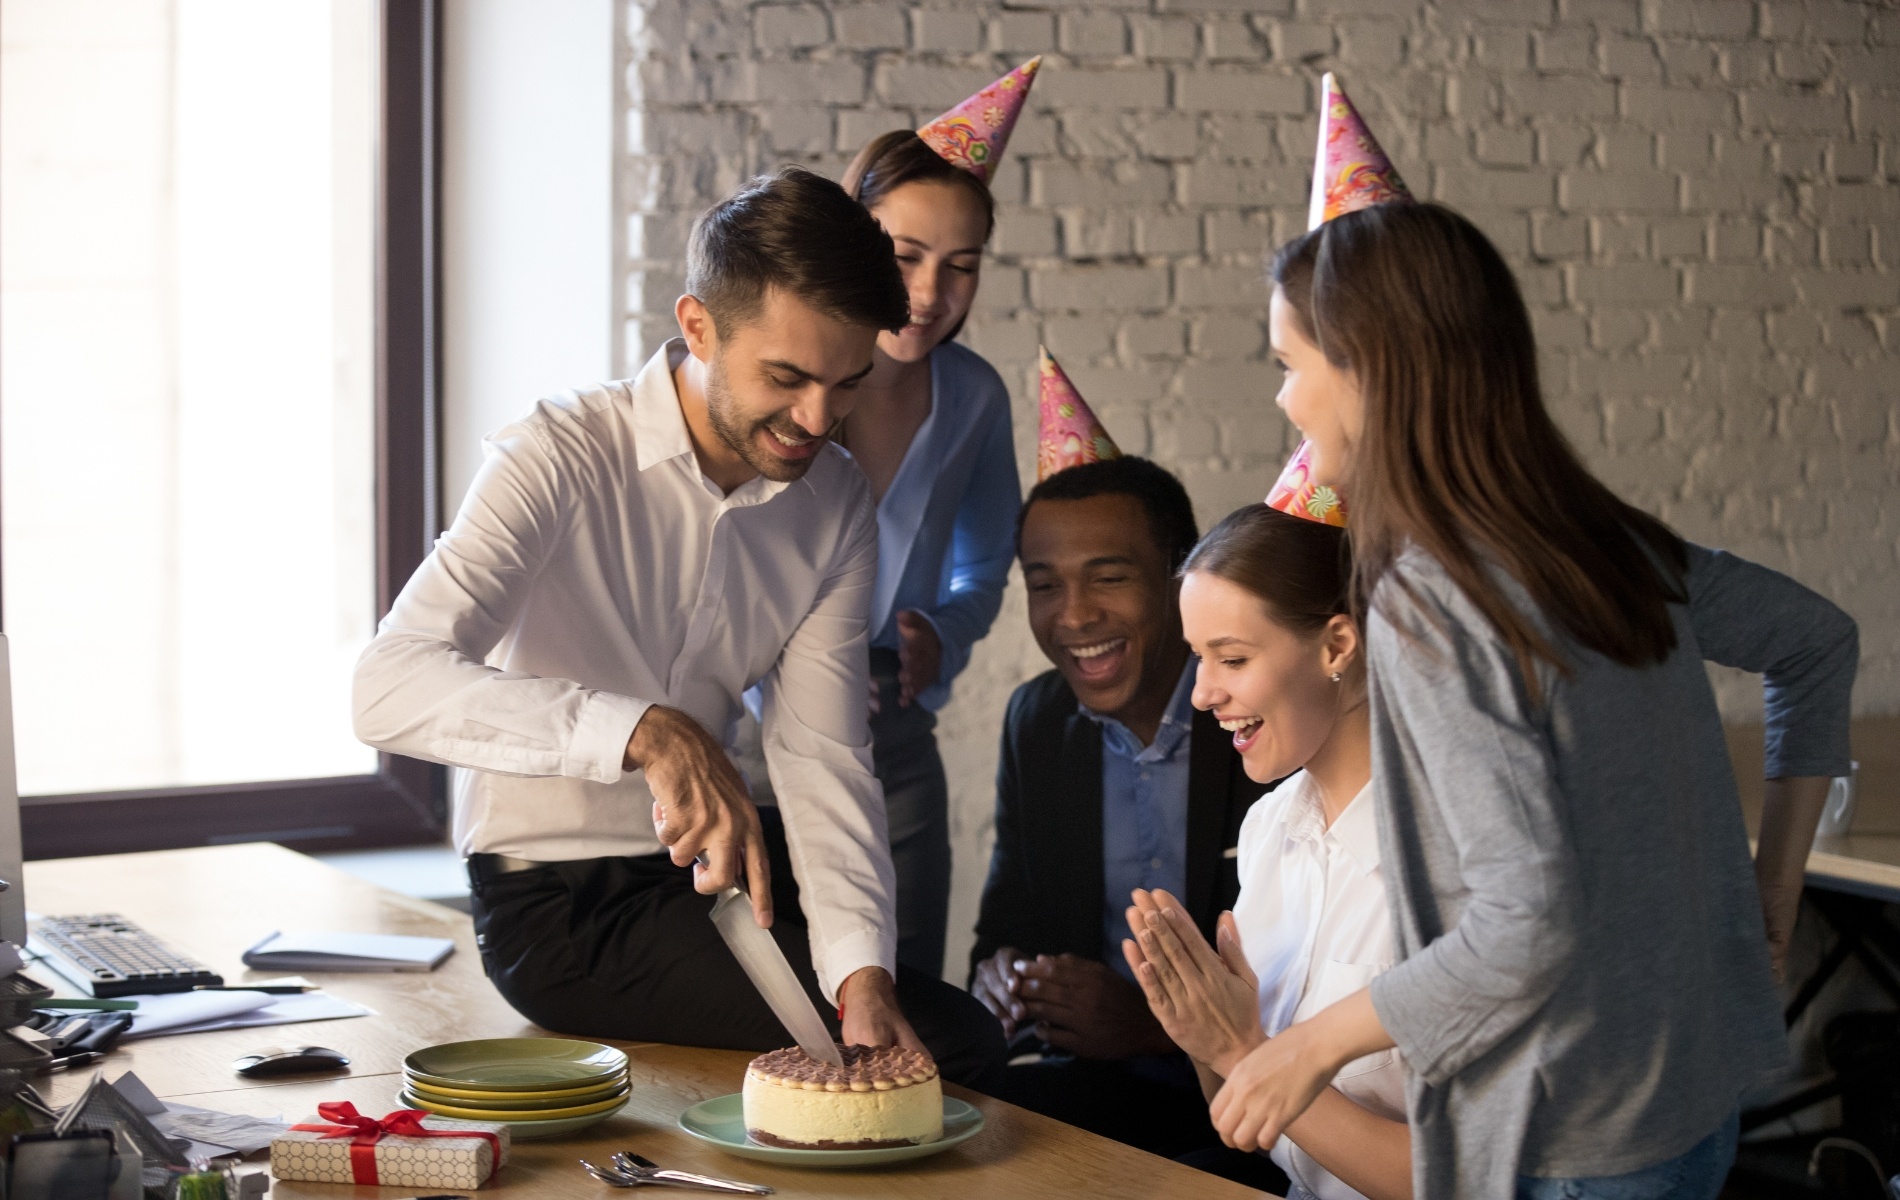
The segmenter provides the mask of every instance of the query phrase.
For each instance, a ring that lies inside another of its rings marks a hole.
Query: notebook
[[[429,971],[439,965],[453,950],[453,942],[443,938],[337,932],[273,933],[246,951],[241,960],[251,969],[277,971]]]

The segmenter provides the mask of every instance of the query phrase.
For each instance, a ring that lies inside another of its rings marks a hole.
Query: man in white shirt
[[[453,836],[469,861],[477,935],[488,976],[516,1009],[548,1029],[599,1036],[764,1050],[790,1041],[707,920],[713,893],[740,884],[824,1010],[838,1006],[842,1041],[928,1048],[946,1078],[983,1087],[999,1075],[1004,1051],[994,1023],[974,999],[937,979],[894,968],[893,871],[867,727],[868,617],[876,570],[876,516],[862,472],[828,438],[853,404],[879,329],[902,327],[909,313],[890,238],[837,185],[794,167],[754,180],[695,224],[677,316],[682,335],[658,351],[635,378],[550,397],[497,434],[453,526],[403,590],[357,668],[354,702],[357,735],[379,749],[457,766]],[[765,757],[779,808],[756,810],[727,752],[746,688],[761,688]]]

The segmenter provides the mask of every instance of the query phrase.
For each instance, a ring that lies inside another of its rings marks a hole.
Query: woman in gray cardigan
[[[1529,318],[1509,269],[1475,226],[1441,206],[1374,206],[1330,221],[1276,256],[1270,328],[1287,376],[1279,401],[1311,442],[1314,481],[1344,489],[1352,508],[1356,596],[1368,634],[1374,790],[1380,801],[1381,850],[1402,960],[1370,986],[1258,1047],[1234,1071],[1212,1105],[1216,1126],[1241,1149],[1270,1144],[1344,1063],[1395,1044],[1409,1064],[1415,1193],[1422,1197],[1715,1197],[1732,1160],[1741,1095],[1788,1054],[1774,986],[1828,777],[1848,770],[1848,701],[1858,654],[1855,624],[1835,606],[1784,576],[1726,554],[1687,544],[1655,518],[1621,502],[1584,469],[1543,408]],[[1753,864],[1705,659],[1764,674],[1768,780],[1760,860]]]

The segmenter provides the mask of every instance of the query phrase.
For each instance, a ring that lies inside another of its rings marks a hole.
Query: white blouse
[[[1270,1037],[1364,987],[1396,960],[1395,943],[1380,864],[1375,814],[1369,786],[1360,791],[1328,829],[1324,824],[1319,787],[1303,770],[1255,803],[1245,818],[1238,841],[1240,892],[1234,911],[1245,955],[1259,980],[1260,1013],[1264,1030]],[[1406,1120],[1403,1064],[1395,1049],[1357,1059],[1338,1072],[1333,1087],[1375,1114],[1399,1121]],[[1270,1155],[1298,1186],[1322,1200],[1364,1200],[1359,1192],[1342,1183],[1283,1135]]]

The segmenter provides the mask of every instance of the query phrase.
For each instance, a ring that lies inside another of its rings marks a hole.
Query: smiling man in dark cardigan
[[[1175,477],[1145,459],[1123,457],[1067,468],[1038,483],[1022,509],[1019,544],[1033,633],[1056,668],[1018,687],[1007,710],[997,779],[996,842],[972,952],[972,990],[1002,1023],[1016,1055],[1005,1095],[1026,1107],[1168,1157],[1219,1152],[1220,1145],[1191,1065],[1154,1020],[1120,953],[1130,889],[1163,887],[1182,897],[1211,942],[1216,918],[1239,893],[1234,852],[1244,813],[1264,789],[1248,780],[1227,733],[1190,703],[1195,667],[1181,636],[1174,571],[1197,539],[1191,503]]]

